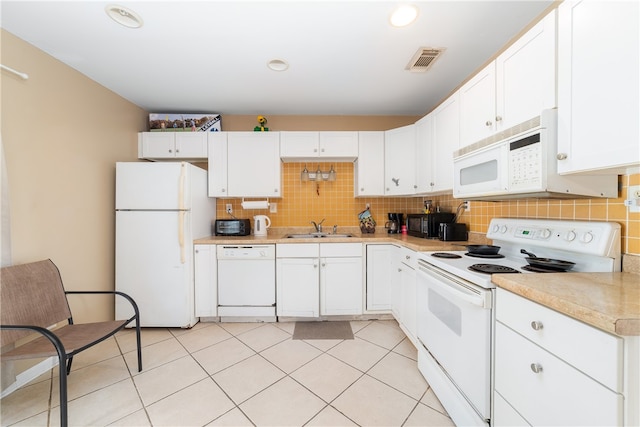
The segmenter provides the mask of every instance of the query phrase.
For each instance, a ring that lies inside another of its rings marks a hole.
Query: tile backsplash
[[[423,201],[429,199],[444,211],[454,212],[462,200],[452,198],[452,194],[424,197],[369,197],[355,198],[353,194],[354,163],[283,163],[282,198],[269,200],[277,205],[277,212],[273,213],[266,210],[243,210],[241,206],[242,198],[219,199],[217,205],[217,218],[229,218],[225,210],[225,203],[232,203],[234,217],[251,219],[255,215],[268,215],[274,227],[312,227],[310,221],[320,221],[325,218],[324,226],[358,226],[358,215],[369,203],[371,212],[378,225],[383,227],[388,212],[417,213],[423,210]],[[611,221],[620,223],[622,227],[622,249],[623,253],[640,254],[640,213],[630,213],[624,205],[628,185],[640,185],[640,174],[619,176],[620,196],[614,199],[529,199],[498,202],[471,202],[471,211],[462,213],[458,221],[467,223],[471,232],[485,233],[492,217],[538,218],[576,220]],[[315,171],[318,167],[327,172],[333,165],[338,175],[335,182],[300,182],[300,173],[306,164],[308,171]]]

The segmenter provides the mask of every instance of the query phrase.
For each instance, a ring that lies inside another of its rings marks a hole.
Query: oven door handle
[[[476,290],[472,285],[445,272],[438,270],[436,271],[433,267],[420,264],[418,269],[420,273],[429,276],[435,280],[428,284],[436,286],[440,289],[449,293],[449,294],[459,298],[470,304],[484,308],[491,308],[491,299],[486,297],[486,293]]]

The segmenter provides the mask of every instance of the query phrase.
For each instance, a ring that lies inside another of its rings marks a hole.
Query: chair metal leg
[[[63,369],[64,365],[64,360],[60,357],[59,366],[59,377],[60,411],[60,423],[61,427],[68,427],[68,412],[67,405],[68,407],[67,386],[67,373],[65,369]]]
[[[142,372],[142,360],[141,339],[141,333],[139,317],[136,322],[136,332],[137,348],[138,368],[138,372]]]
[[[69,375],[71,370],[72,360],[73,362],[73,356],[70,356],[68,360],[66,366],[66,371],[67,375]]]

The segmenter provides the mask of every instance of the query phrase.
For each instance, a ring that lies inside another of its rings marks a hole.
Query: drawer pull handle
[[[535,373],[537,374],[542,372],[543,369],[541,365],[536,363],[532,363],[530,366],[531,370]]]
[[[532,329],[536,330],[540,330],[543,329],[543,325],[542,322],[536,321],[532,321],[531,324]]]

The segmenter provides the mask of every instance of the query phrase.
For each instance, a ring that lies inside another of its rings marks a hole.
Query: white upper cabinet
[[[212,134],[210,139],[209,168],[209,195],[213,197],[281,197],[281,163],[279,155],[279,132],[219,132]]]
[[[496,114],[495,89],[496,85],[495,78],[495,62],[492,62],[461,87],[460,92],[460,116],[461,124],[460,133],[462,146],[468,145],[494,134],[496,129],[495,122]]]
[[[450,97],[436,108],[432,113],[433,119],[433,141],[431,153],[431,172],[432,178],[430,192],[436,193],[453,190],[453,152],[459,148],[460,136],[460,113],[459,92],[457,92]]]
[[[591,173],[627,173],[640,166],[640,100],[639,29],[640,3],[636,1],[573,1],[567,0],[558,7],[559,19],[558,51],[559,56],[558,73],[558,173],[586,172]]]
[[[555,47],[556,35],[556,14],[554,10],[533,27],[493,61],[460,88],[460,146],[464,147],[540,115],[542,110],[556,106],[556,51]]]
[[[358,156],[358,132],[352,131],[302,131],[298,132],[290,131],[282,131],[280,141],[280,155],[284,161],[316,160],[327,161],[337,160],[344,161],[354,161]]]
[[[385,131],[385,166],[384,175],[385,195],[389,196],[404,195],[411,195],[415,194],[417,189],[416,180],[416,163],[415,159],[416,147],[416,140],[415,125],[413,124],[390,130]]]
[[[354,194],[356,197],[369,196],[384,196],[384,131],[361,131],[358,136],[359,148],[359,154],[354,166]]]
[[[172,160],[182,159],[205,160],[207,157],[207,132],[142,132],[138,134],[138,156],[140,159],[161,160],[165,159]]]
[[[429,114],[424,117],[415,123],[416,149],[416,159],[415,163],[416,173],[416,193],[421,194],[432,192],[433,182],[432,153],[434,148],[433,121],[433,114]]]
[[[552,11],[500,55],[496,61],[496,130],[501,131],[515,126],[540,115],[542,110],[556,107],[556,11]]]
[[[211,197],[229,197],[228,189],[227,170],[227,132],[216,132],[210,134],[208,138],[208,195]]]

